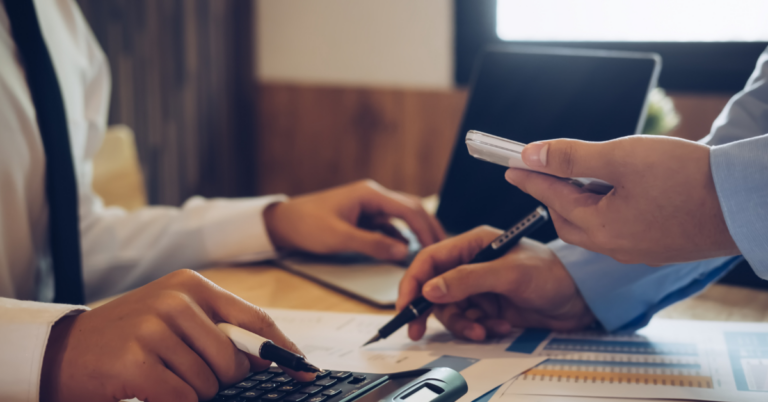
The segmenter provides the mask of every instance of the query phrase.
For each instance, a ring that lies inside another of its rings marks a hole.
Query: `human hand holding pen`
[[[436,304],[434,314],[455,336],[476,341],[484,340],[489,336],[500,336],[509,333],[512,327],[542,327],[560,330],[571,330],[585,327],[594,322],[594,317],[579,292],[570,276],[556,255],[545,245],[524,237],[517,246],[499,259],[479,264],[465,264],[502,232],[498,229],[483,226],[426,248],[418,254],[401,281],[397,309],[401,310],[420,294]],[[415,341],[425,334],[427,313],[409,324],[409,337]]]
[[[193,271],[179,270],[126,294],[104,305],[79,315],[63,317],[53,327],[44,356],[40,401],[111,401],[124,399],[190,401],[206,400],[215,396],[220,386],[234,383],[243,379],[249,371],[260,371],[269,367],[270,361],[240,351],[214,323],[228,322],[271,340],[276,344],[297,354],[302,353],[281,331],[263,310],[222,289]],[[284,369],[290,376],[301,381],[311,381],[315,374]]]

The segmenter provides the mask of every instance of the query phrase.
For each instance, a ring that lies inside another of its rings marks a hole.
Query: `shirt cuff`
[[[273,195],[269,196],[249,198],[200,200],[199,202],[205,202],[209,208],[204,219],[208,220],[204,225],[204,241],[209,262],[225,262],[232,263],[267,260],[276,258],[277,254],[267,231],[263,216],[264,209],[272,204],[285,201],[289,198],[284,195]],[[198,202],[192,199],[187,202]]]
[[[89,309],[84,306],[79,306],[26,301],[4,298],[0,298],[0,358],[3,362],[0,366],[0,401],[38,401],[43,360],[51,329],[54,323],[64,316],[76,314]]]
[[[656,312],[674,303],[697,293],[719,278],[740,261],[742,257],[725,257],[689,263],[668,265],[661,267],[652,267],[642,264],[622,264],[607,256],[567,244],[559,239],[547,244],[565,266],[594,315],[608,332],[627,332],[634,331],[645,326]]]
[[[710,152],[710,165],[719,201],[729,232],[742,254],[761,278],[768,279],[768,221],[768,159],[768,135],[760,136],[713,147]]]

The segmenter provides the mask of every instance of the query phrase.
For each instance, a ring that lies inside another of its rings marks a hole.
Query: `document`
[[[469,390],[458,402],[471,402],[514,377],[544,361],[547,357],[505,352],[506,347],[511,339],[501,342],[476,343],[464,342],[453,338],[437,320],[430,320],[428,336],[417,344],[408,339],[405,328],[393,334],[390,338],[362,348],[363,344],[375,334],[392,316],[387,315],[353,314],[277,309],[266,309],[284,333],[292,339],[306,355],[310,362],[322,368],[373,373],[388,373],[418,369],[424,367],[448,367],[460,372],[467,382]]]
[[[548,358],[548,360],[503,385],[490,402],[527,402],[571,401],[564,396],[614,398],[675,399],[755,402],[768,400],[768,323],[736,323],[654,319],[649,326],[635,334],[623,336],[585,332],[564,334],[542,330],[525,330],[507,347],[510,351]]]

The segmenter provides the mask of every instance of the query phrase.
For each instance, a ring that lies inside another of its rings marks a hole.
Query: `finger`
[[[503,319],[497,318],[484,318],[477,321],[481,325],[485,328],[487,336],[491,336],[496,337],[509,335],[512,331],[512,326],[508,322]]]
[[[166,367],[178,377],[193,388],[199,400],[207,400],[213,398],[217,393],[219,386],[219,382],[215,374],[202,358],[169,329],[167,334],[157,343],[154,351],[161,359]]]
[[[415,234],[423,246],[428,246],[440,240],[433,235],[429,215],[418,201],[410,199],[396,192],[388,190],[378,185],[370,185],[370,190],[362,198],[362,210],[366,213],[382,213],[404,220]]]
[[[432,226],[433,233],[434,233],[438,241],[444,240],[448,237],[443,227],[437,218],[433,215],[429,215],[431,227]]]
[[[429,221],[433,236],[437,241],[441,241],[447,238],[447,236],[442,226],[433,213],[431,213],[425,208],[421,198],[413,195],[400,193],[412,200],[420,205],[425,212],[427,212],[427,217]],[[423,245],[425,247],[429,245]]]
[[[535,142],[527,145],[522,152],[523,162],[529,167],[537,171],[565,178],[578,177],[586,177],[602,179],[614,184],[616,168],[615,151],[615,143],[609,142],[590,142],[568,139],[558,139],[549,141]]]
[[[201,358],[213,372],[220,382],[224,384],[231,384],[240,380],[247,375],[251,365],[247,355],[236,348],[227,336],[216,327],[209,314],[194,300],[180,292],[167,292],[160,302],[164,307],[161,313],[164,320],[178,337]],[[165,347],[170,348],[174,346],[167,342],[159,342]],[[202,297],[208,296],[203,292]]]
[[[498,302],[498,298],[496,295],[486,294],[482,294],[469,297],[469,302],[473,305],[482,310],[485,317],[494,318],[500,316],[500,307]]]
[[[409,323],[408,330],[408,335],[411,340],[416,341],[420,340],[426,332],[428,318],[430,314],[423,314],[415,319]]]
[[[459,308],[456,304],[449,304],[436,307],[435,311],[435,315],[445,326],[450,332],[459,337],[475,341],[483,341],[487,335],[484,327],[473,320],[466,317],[463,310]]]
[[[404,260],[408,255],[409,251],[407,243],[388,236],[382,233],[369,231],[352,226],[346,225],[339,228],[341,238],[344,239],[344,243],[349,251],[359,252],[375,258],[383,260],[400,261]]]
[[[199,401],[196,391],[192,387],[166,368],[162,366],[162,362],[156,362],[157,366],[155,370],[148,370],[137,377],[136,383],[129,387],[135,390],[135,392],[127,391],[132,397],[145,402],[161,402],[170,401],[193,402]]]
[[[386,235],[387,236],[405,244],[409,244],[409,241],[396,226],[391,223],[388,218],[384,217],[380,219],[376,219],[371,222],[367,227],[360,225],[360,227],[364,229],[368,229],[372,231],[377,231]]]
[[[398,309],[404,308],[414,299],[421,294],[423,285],[438,274],[454,268],[469,261],[481,250],[503,231],[487,226],[480,226],[463,234],[423,249],[416,257],[400,282],[398,299],[396,305]]]
[[[272,341],[277,345],[302,356],[304,355],[295,343],[290,340],[277,326],[270,316],[262,309],[221,288],[210,282],[207,299],[208,305],[217,322],[223,321],[252,332]],[[295,379],[304,382],[313,380],[315,375],[311,373],[297,372],[281,365],[285,372]],[[251,363],[263,369],[267,367],[266,361],[255,356],[250,356]]]
[[[509,169],[504,176],[509,182],[540,201],[551,210],[555,210],[571,222],[580,227],[586,228],[597,221],[597,206],[605,196],[586,191],[559,178],[520,169]]]
[[[501,293],[505,290],[503,286],[510,282],[514,282],[518,272],[501,260],[496,260],[487,263],[463,265],[442,274],[428,281],[423,288],[423,293],[426,298],[434,303],[445,304],[463,300],[475,295],[489,292],[496,293]]]

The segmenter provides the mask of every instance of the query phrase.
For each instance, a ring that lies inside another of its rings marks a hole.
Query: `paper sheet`
[[[450,336],[436,320],[430,323],[430,329],[427,338],[417,343],[408,340],[405,330],[399,331],[388,339],[365,347],[361,347],[391,316],[381,315],[351,314],[275,309],[266,309],[278,325],[301,349],[312,363],[324,368],[375,373],[387,373],[417,369],[426,366],[442,366],[452,368],[460,372],[467,382],[470,391],[457,402],[470,402],[526,370],[544,361],[546,357],[504,352],[508,341],[482,344],[459,341]]]
[[[545,331],[532,331],[521,334],[509,349],[520,351],[528,350],[532,356],[547,356],[549,360],[504,385],[492,398],[492,402],[521,401],[521,395],[543,395],[615,398],[688,399],[716,401],[768,401],[768,324],[756,323],[726,323],[654,319],[650,325],[634,335],[620,336],[591,333],[578,333],[564,334]],[[532,401],[548,401],[551,399],[527,398]]]

